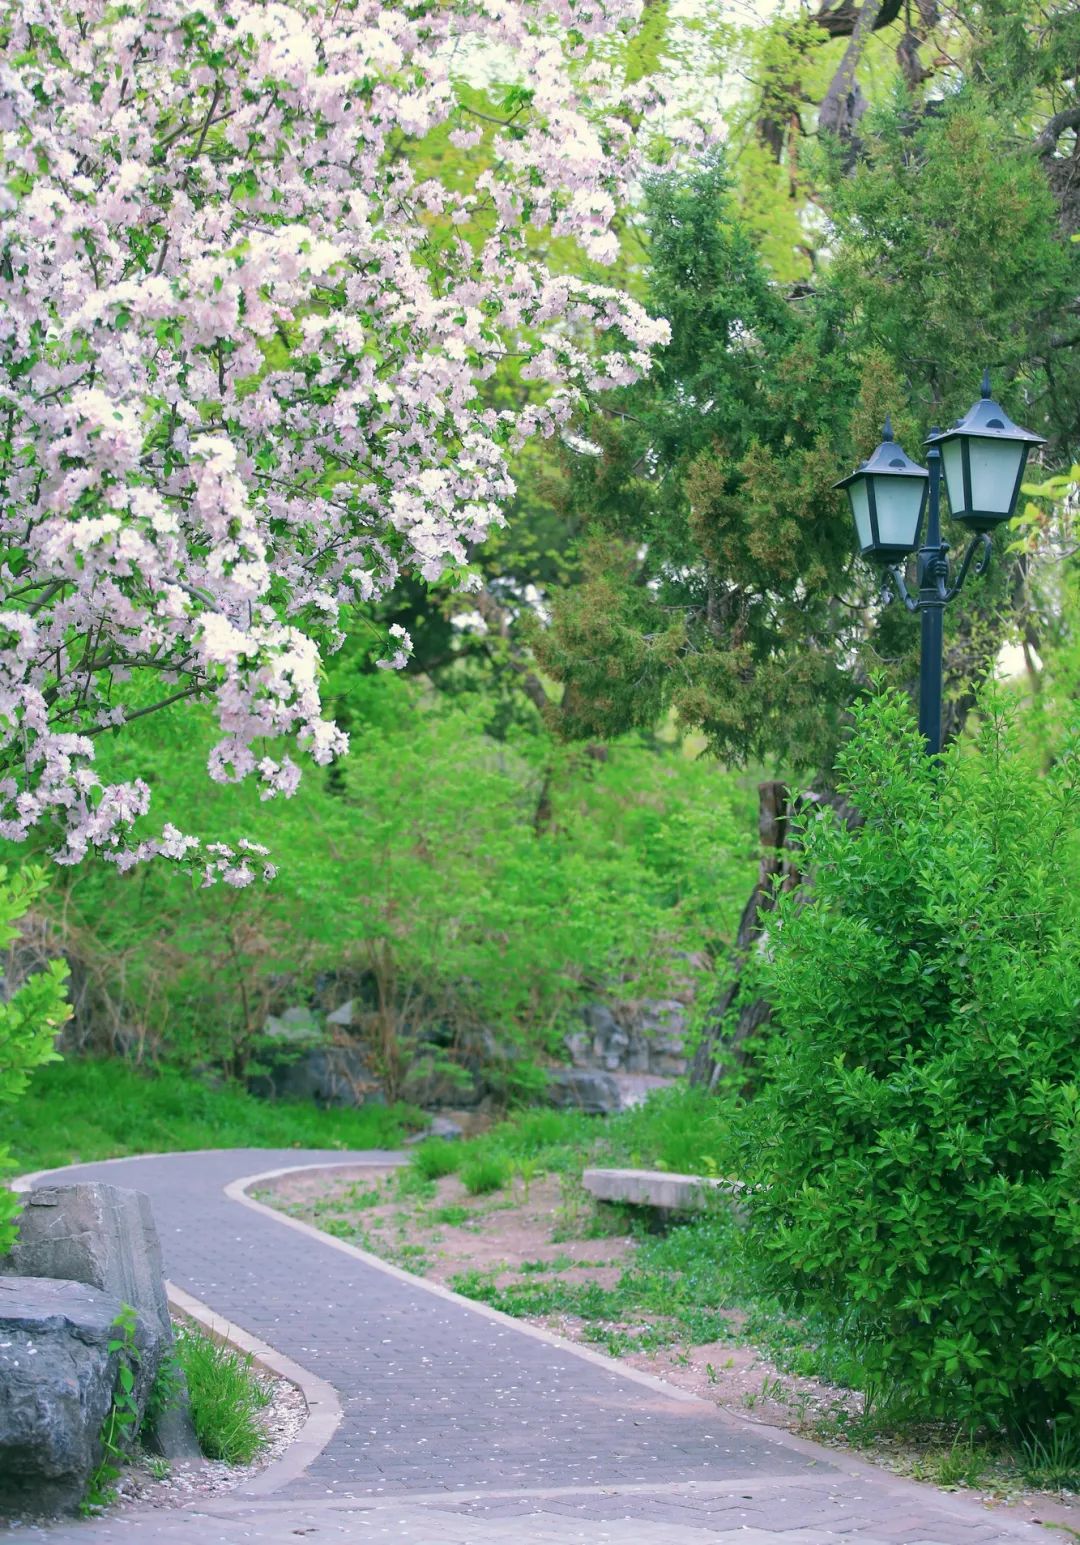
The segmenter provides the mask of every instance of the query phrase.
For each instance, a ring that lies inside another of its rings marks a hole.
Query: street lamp
[[[989,533],[1013,516],[1028,455],[1033,447],[1045,443],[1041,437],[1014,424],[991,396],[989,370],[982,377],[981,397],[961,420],[944,432],[932,432],[926,443],[941,450],[951,516],[976,533]]]
[[[914,463],[894,440],[890,417],[886,417],[882,441],[870,457],[853,474],[834,485],[848,490],[861,555],[885,560],[900,561],[918,545],[919,532],[927,502],[929,471]]]
[[[1013,516],[1028,455],[1033,447],[1045,443],[1043,438],[1015,425],[990,396],[989,372],[984,372],[981,399],[947,431],[932,430],[927,440],[929,468],[917,467],[894,440],[888,417],[880,446],[855,472],[833,486],[847,489],[861,555],[882,563],[892,582],[882,589],[886,603],[898,594],[908,611],[921,613],[919,728],[931,756],[941,749],[943,650],[943,608],[962,588],[977,552],[976,576],[985,572],[992,554],[991,532]],[[950,583],[948,544],[941,538],[940,487],[943,460],[951,513],[974,533],[954,582]],[[900,564],[916,548],[918,596],[909,594]],[[925,540],[920,546],[919,535],[925,510],[929,510]]]

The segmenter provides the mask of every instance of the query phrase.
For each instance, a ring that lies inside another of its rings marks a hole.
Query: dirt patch
[[[280,1177],[254,1193],[255,1197],[446,1286],[467,1272],[492,1275],[499,1287],[522,1281],[522,1276],[549,1277],[557,1273],[561,1281],[614,1286],[633,1245],[625,1231],[588,1238],[572,1237],[578,1215],[558,1177],[547,1176],[532,1183],[527,1192],[519,1181],[510,1195],[504,1190],[485,1197],[472,1197],[455,1175],[434,1182],[434,1196],[400,1195],[397,1169],[367,1169]]]

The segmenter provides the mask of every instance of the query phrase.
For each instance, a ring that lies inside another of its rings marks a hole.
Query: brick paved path
[[[276,1168],[332,1162],[386,1162],[390,1155],[238,1150],[117,1161],[65,1170],[64,1179],[102,1179],[150,1194],[171,1281],[335,1387],[341,1399],[344,1420],[305,1473],[263,1499],[236,1493],[196,1511],[126,1517],[47,1529],[49,1545],[241,1545],[290,1545],[349,1540],[434,1545],[509,1545],[577,1541],[598,1545],[765,1545],[814,1545],[839,1538],[867,1545],[984,1545],[1049,1538],[1043,1528],[889,1476],[840,1454],[740,1420],[708,1404],[634,1380],[614,1365],[583,1357],[451,1296],[438,1293],[225,1196],[226,1183]],[[23,1528],[4,1539],[41,1540],[40,1531]]]

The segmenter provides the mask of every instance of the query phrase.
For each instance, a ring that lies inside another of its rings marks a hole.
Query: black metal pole
[[[921,615],[921,641],[919,715],[919,728],[929,755],[937,755],[941,751],[942,729],[943,656],[943,617],[944,601],[938,575],[942,554],[940,503],[941,454],[934,446],[928,453],[929,489],[926,540],[918,555],[919,600]]]

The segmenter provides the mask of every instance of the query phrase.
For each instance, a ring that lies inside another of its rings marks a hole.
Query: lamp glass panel
[[[969,442],[972,511],[1008,516],[1011,512],[1012,498],[1025,448],[1024,442],[994,440],[972,437]]]
[[[919,519],[926,479],[894,475],[880,475],[875,480],[875,494],[877,510],[878,540],[880,545],[910,551],[917,546]]]
[[[955,516],[967,508],[967,493],[964,483],[962,453],[960,439],[943,442],[941,448],[942,460],[950,509]]]
[[[860,548],[866,548],[871,545],[872,537],[867,484],[865,478],[860,478],[849,485],[848,490],[858,541]]]

